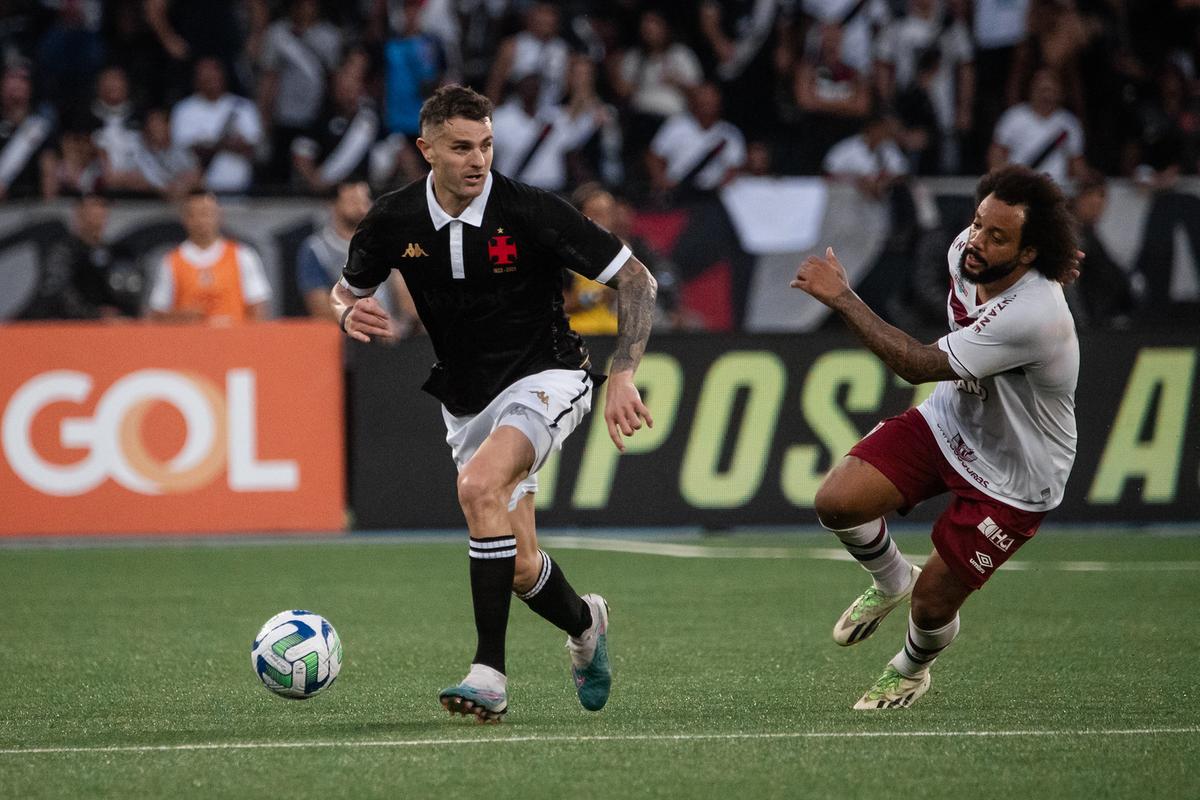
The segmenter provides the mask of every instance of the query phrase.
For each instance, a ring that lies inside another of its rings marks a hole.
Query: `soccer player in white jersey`
[[[1078,341],[1061,285],[1078,277],[1079,254],[1065,198],[1052,180],[1023,167],[1004,167],[985,176],[977,183],[975,219],[949,248],[949,334],[927,346],[880,319],[854,294],[832,249],[804,261],[792,283],[838,312],[858,337],[894,371],[912,384],[939,381],[932,395],[918,407],[880,423],[827,474],[814,502],[820,521],[872,575],[873,584],[845,610],[832,632],[839,645],[855,645],[869,637],[890,611],[912,597],[905,644],[854,707],[860,709],[908,707],[929,689],[931,664],[959,633],[959,607],[1022,545],[1035,534],[1044,516],[1061,502],[1076,450],[1074,398],[1079,362]],[[934,551],[921,569],[906,560],[888,534],[885,516],[947,491],[953,498],[932,529]]]

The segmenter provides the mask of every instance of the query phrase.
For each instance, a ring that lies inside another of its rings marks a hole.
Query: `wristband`
[[[348,306],[342,314],[339,323],[339,325],[343,332],[349,334],[345,326],[347,318],[354,307],[353,303],[352,305]]]

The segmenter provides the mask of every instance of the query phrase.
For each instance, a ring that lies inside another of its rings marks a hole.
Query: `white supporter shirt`
[[[666,173],[669,181],[674,185],[687,176],[696,165],[723,141],[722,148],[694,178],[695,188],[703,190],[718,189],[729,170],[739,168],[744,164],[746,156],[745,140],[740,130],[727,121],[721,120],[704,130],[689,112],[673,116],[662,125],[651,142],[650,150],[667,162]]]
[[[1064,109],[1058,109],[1048,117],[1043,117],[1034,112],[1030,104],[1019,104],[1008,109],[1000,118],[995,129],[994,142],[1008,150],[1010,162],[1032,167],[1038,172],[1047,174],[1060,185],[1066,185],[1069,178],[1069,164],[1072,159],[1084,153],[1084,136],[1082,127],[1074,114]],[[1033,162],[1055,141],[1062,139],[1048,156],[1035,166]]]
[[[1061,285],[1032,269],[1000,296],[977,304],[976,286],[960,277],[961,258],[970,229],[959,234],[949,250],[950,290],[948,308],[951,332],[937,342],[962,380],[939,382],[931,396],[918,407],[950,465],[980,491],[1009,505],[1029,511],[1047,512],[1060,504],[1076,452],[1075,393],[1080,355],[1074,324]]]
[[[510,178],[550,191],[559,191],[565,188],[568,181],[566,155],[584,143],[595,128],[593,114],[583,114],[580,119],[573,120],[562,106],[540,108],[534,116],[529,116],[519,102],[514,100],[503,104],[494,111],[493,128],[495,136],[495,169]],[[548,133],[539,144],[538,140],[549,125]],[[536,146],[531,158],[527,157]]]
[[[253,305],[267,301],[271,296],[271,289],[261,259],[250,247],[239,243],[233,243],[236,249],[241,289],[245,305]],[[159,264],[156,280],[147,301],[148,308],[153,311],[168,312],[174,309],[174,287],[173,274],[168,253]],[[200,248],[188,239],[180,247],[183,257],[190,263],[200,268],[209,267],[218,260],[229,240],[219,238],[207,248]]]
[[[245,98],[228,93],[212,102],[199,95],[193,95],[179,102],[172,110],[170,120],[172,144],[190,149],[193,145],[215,143],[227,133],[235,132],[250,145],[257,145],[264,134],[256,106]],[[253,167],[250,158],[224,149],[213,157],[204,175],[205,187],[216,192],[243,192],[251,185]]]
[[[826,155],[823,161],[823,170],[828,174],[834,176],[855,176],[866,177],[886,173],[892,175],[907,175],[909,171],[907,159],[897,145],[891,140],[884,140],[873,151],[862,134],[858,134],[844,139],[833,146]]]

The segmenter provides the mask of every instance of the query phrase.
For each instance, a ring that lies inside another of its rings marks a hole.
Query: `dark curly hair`
[[[1072,267],[1078,246],[1075,223],[1065,196],[1052,178],[1023,166],[1011,165],[996,169],[981,177],[976,187],[975,198],[977,207],[989,194],[1010,205],[1025,206],[1025,217],[1021,232],[1021,247],[1034,247],[1038,253],[1031,266],[1052,280],[1061,280]]]
[[[429,128],[441,125],[452,118],[458,117],[479,122],[492,117],[493,105],[488,98],[467,87],[455,84],[451,84],[441,87],[423,103],[419,116],[420,135],[425,136]]]

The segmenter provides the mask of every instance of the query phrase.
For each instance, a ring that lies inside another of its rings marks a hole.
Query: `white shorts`
[[[480,412],[472,415],[454,416],[443,407],[442,411],[447,431],[446,439],[457,467],[460,472],[489,435],[498,427],[507,425],[520,430],[532,443],[535,453],[534,463],[528,475],[516,488],[509,502],[509,511],[514,510],[518,501],[526,494],[533,494],[537,488],[536,473],[553,451],[561,449],[562,443],[592,408],[593,380],[584,370],[552,369],[522,378],[505,389]]]

